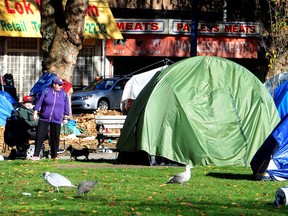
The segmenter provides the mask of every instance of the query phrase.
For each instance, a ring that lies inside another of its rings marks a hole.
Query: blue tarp
[[[0,91],[0,126],[4,126],[6,123],[6,119],[11,116],[11,112],[14,108],[12,104],[18,103],[13,99],[12,95],[11,97],[7,92]]]
[[[269,80],[265,82],[265,86],[270,93],[273,97],[278,113],[281,119],[280,123],[278,124],[267,138],[262,145],[255,154],[250,164],[253,172],[257,180],[275,180],[282,181],[288,179],[288,92],[288,71],[283,73],[279,74]]]
[[[77,126],[77,122],[74,120],[69,120],[66,124],[67,127],[72,131],[73,131],[73,134],[77,135],[81,134],[81,133],[77,127],[75,126]]]
[[[56,74],[48,72],[45,72],[39,79],[35,84],[30,91],[30,95],[33,96],[38,95],[36,94],[40,92],[48,86],[51,85],[51,84],[53,80],[56,76]]]
[[[274,90],[274,96],[273,94],[274,101],[278,111],[279,115],[281,119],[288,113],[288,93],[287,95],[288,89],[288,80],[287,80],[278,87]]]
[[[288,180],[288,132],[287,134],[288,128],[288,115],[286,115],[275,128],[255,154],[251,162],[251,167],[255,176],[259,180]]]

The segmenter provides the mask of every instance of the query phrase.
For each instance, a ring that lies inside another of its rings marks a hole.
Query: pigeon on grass
[[[43,174],[44,180],[49,184],[57,189],[58,193],[59,191],[59,187],[72,187],[76,188],[76,186],[72,184],[70,180],[69,180],[65,177],[57,173],[54,173],[46,172],[44,173]]]
[[[83,193],[84,194],[88,193],[89,191],[93,189],[93,188],[97,183],[97,181],[85,181],[81,182],[78,186],[77,196],[78,195],[79,195]]]
[[[191,170],[189,170],[193,167],[190,165],[186,165],[185,171],[177,174],[170,178],[166,183],[166,184],[171,183],[178,183],[182,185],[184,183],[190,180],[191,176]]]

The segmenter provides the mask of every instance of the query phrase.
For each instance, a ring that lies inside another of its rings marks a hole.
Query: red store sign
[[[222,35],[227,36],[250,37],[254,37],[259,36],[261,31],[261,27],[259,23],[247,22],[218,22],[211,24],[207,24],[203,22],[199,22],[198,25],[198,29],[197,33],[200,35]],[[190,35],[191,33],[191,21],[177,20],[169,20],[169,34],[172,35]]]
[[[191,20],[160,19],[116,19],[116,23],[118,28],[122,34],[152,34],[175,35],[191,35]],[[261,31],[261,27],[260,23],[255,22],[219,22],[211,23],[199,22],[198,25],[197,31],[199,35],[225,36],[242,37],[256,37],[260,35]]]
[[[159,20],[157,19],[153,20],[149,19],[115,19],[117,20],[116,22],[117,26],[121,33],[130,34],[168,34],[168,20],[166,19]]]
[[[132,38],[128,38],[124,40],[107,40],[106,48],[106,52],[107,56],[141,56],[182,57],[190,57],[190,37],[184,36],[164,36],[160,35],[156,37],[149,35],[141,35],[141,37],[136,35]],[[219,37],[199,36],[197,39],[197,55],[213,56],[217,56],[227,58],[257,58],[257,37],[246,37],[242,38],[230,37]]]

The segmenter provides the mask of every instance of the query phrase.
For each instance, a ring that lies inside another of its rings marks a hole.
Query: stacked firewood
[[[98,146],[98,142],[96,138],[96,134],[95,115],[122,115],[122,113],[118,111],[114,110],[101,110],[91,114],[89,113],[84,113],[73,117],[77,124],[77,127],[84,129],[86,132],[85,134],[77,136],[74,136],[74,138],[70,138],[72,137],[68,135],[61,135],[60,142],[60,148],[68,147],[68,145],[72,145],[76,148],[79,147],[79,148],[84,145],[88,146],[90,148],[94,149]],[[0,127],[0,151],[2,151],[4,146],[4,134],[5,126],[1,126],[3,127]],[[117,140],[105,140],[105,143],[104,143],[106,147],[114,147],[116,144]]]

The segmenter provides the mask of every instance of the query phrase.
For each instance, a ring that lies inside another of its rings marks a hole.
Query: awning
[[[40,38],[42,37],[40,32],[41,20],[39,6],[36,2],[40,3],[40,0],[4,0],[0,2],[0,36],[13,37],[19,37]],[[116,22],[109,7],[108,2],[104,0],[89,1],[89,8],[85,20],[85,38],[106,39],[121,39],[123,38],[116,24]]]

